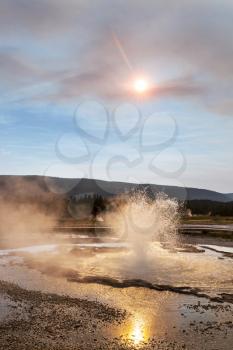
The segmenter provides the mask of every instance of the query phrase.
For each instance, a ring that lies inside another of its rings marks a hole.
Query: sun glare
[[[133,87],[135,91],[136,92],[140,94],[142,94],[146,92],[149,88],[149,84],[148,80],[147,80],[143,78],[137,78],[139,79],[134,80]]]
[[[131,325],[128,330],[127,335],[128,340],[138,346],[143,343],[147,342],[149,335],[147,331],[145,322],[142,319],[138,318],[134,320],[134,321]]]
[[[141,322],[136,322],[132,331],[131,337],[133,340],[135,344],[137,344],[141,343],[144,339],[143,328],[141,324],[139,323]]]

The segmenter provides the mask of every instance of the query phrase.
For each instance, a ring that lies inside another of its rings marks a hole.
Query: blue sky
[[[231,1],[206,0],[204,4],[200,1],[121,1],[43,0],[39,1],[13,0],[1,0],[0,5],[0,168],[0,174],[34,174],[73,177],[83,176],[113,180],[158,183],[207,188],[225,192],[233,192],[232,180],[233,176],[233,102],[233,6]],[[131,82],[141,76],[149,81],[149,92],[139,96],[134,90]]]

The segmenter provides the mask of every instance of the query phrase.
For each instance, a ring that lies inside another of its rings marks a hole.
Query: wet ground
[[[126,243],[84,235],[67,237],[58,243],[0,251],[0,316],[0,349],[155,349],[192,349],[231,350],[233,346],[232,256],[232,245],[218,240],[198,240],[190,242],[186,239],[181,239],[174,245],[167,242],[153,244],[144,258],[136,259],[138,252],[132,252]]]

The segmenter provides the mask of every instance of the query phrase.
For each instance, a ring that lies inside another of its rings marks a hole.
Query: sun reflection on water
[[[146,326],[146,322],[141,318],[137,317],[135,318],[134,318],[126,331],[126,334],[127,340],[133,343],[138,346],[139,346],[146,343],[148,341],[149,337],[148,330]]]

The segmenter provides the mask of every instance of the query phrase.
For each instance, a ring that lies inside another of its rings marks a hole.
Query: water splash
[[[156,241],[173,243],[176,239],[179,220],[179,204],[177,200],[168,198],[169,197],[162,193],[157,194],[152,200],[145,190],[141,190],[132,194],[119,198],[114,210],[106,215],[106,220],[113,228],[114,234],[121,239],[127,241],[130,245],[135,256],[139,262],[145,261],[150,248],[150,244]]]

